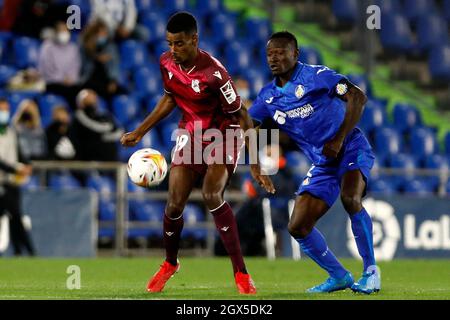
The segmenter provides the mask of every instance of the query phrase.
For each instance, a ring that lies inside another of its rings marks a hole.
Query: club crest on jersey
[[[298,87],[297,85],[295,92],[295,96],[299,99],[300,99],[304,96],[305,92],[305,89],[303,85],[299,85]]]
[[[192,80],[192,82],[191,86],[193,90],[197,93],[200,93],[200,84],[199,80]]]
[[[336,93],[341,96],[345,95],[348,91],[348,87],[347,84],[343,83],[338,83],[336,87]]]

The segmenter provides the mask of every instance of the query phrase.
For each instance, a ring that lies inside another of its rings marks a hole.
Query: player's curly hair
[[[285,39],[292,43],[294,46],[294,48],[298,48],[298,42],[295,36],[291,33],[287,31],[281,31],[272,34],[269,39],[269,41],[273,39]]]
[[[171,33],[177,33],[184,32],[188,34],[192,34],[197,32],[197,22],[195,18],[192,14],[182,11],[184,12],[178,12],[172,15],[169,19],[167,25],[166,30]]]

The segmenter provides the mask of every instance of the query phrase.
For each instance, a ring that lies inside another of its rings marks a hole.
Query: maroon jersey
[[[238,125],[238,121],[233,114],[241,109],[241,100],[228,73],[222,64],[216,59],[200,48],[192,68],[185,70],[178,64],[174,62],[169,51],[162,54],[160,58],[160,68],[164,85],[164,90],[173,97],[178,107],[182,110],[183,116],[178,126],[187,130],[191,133],[193,133],[195,121],[199,121],[203,130],[211,128],[216,128],[223,131],[228,128],[230,124],[234,126]]]

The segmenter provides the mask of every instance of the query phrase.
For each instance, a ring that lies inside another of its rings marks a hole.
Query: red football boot
[[[256,294],[256,288],[252,279],[250,275],[249,274],[245,274],[241,272],[237,272],[235,275],[235,280],[238,290],[240,294]]]
[[[149,282],[147,286],[147,291],[150,292],[161,292],[163,289],[166,283],[180,268],[180,263],[178,262],[176,266],[174,266],[165,260],[164,263],[161,265],[159,270],[155,274]]]

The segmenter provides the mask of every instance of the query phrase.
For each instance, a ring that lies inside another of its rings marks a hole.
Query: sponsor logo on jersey
[[[294,109],[286,112],[287,116],[290,118],[301,118],[303,119],[309,116],[314,113],[314,108],[310,103],[299,108]]]
[[[228,104],[231,104],[236,101],[237,95],[231,83],[231,80],[229,80],[221,87],[220,88],[220,89]]]
[[[304,96],[305,92],[305,89],[303,85],[298,85],[295,91],[295,96],[299,99],[300,99]]]
[[[275,114],[274,114],[273,118],[278,124],[283,125],[286,123],[286,113],[282,112],[283,111],[276,110]]]
[[[272,97],[264,101],[267,103],[270,104],[273,102],[274,98],[275,97]]]

